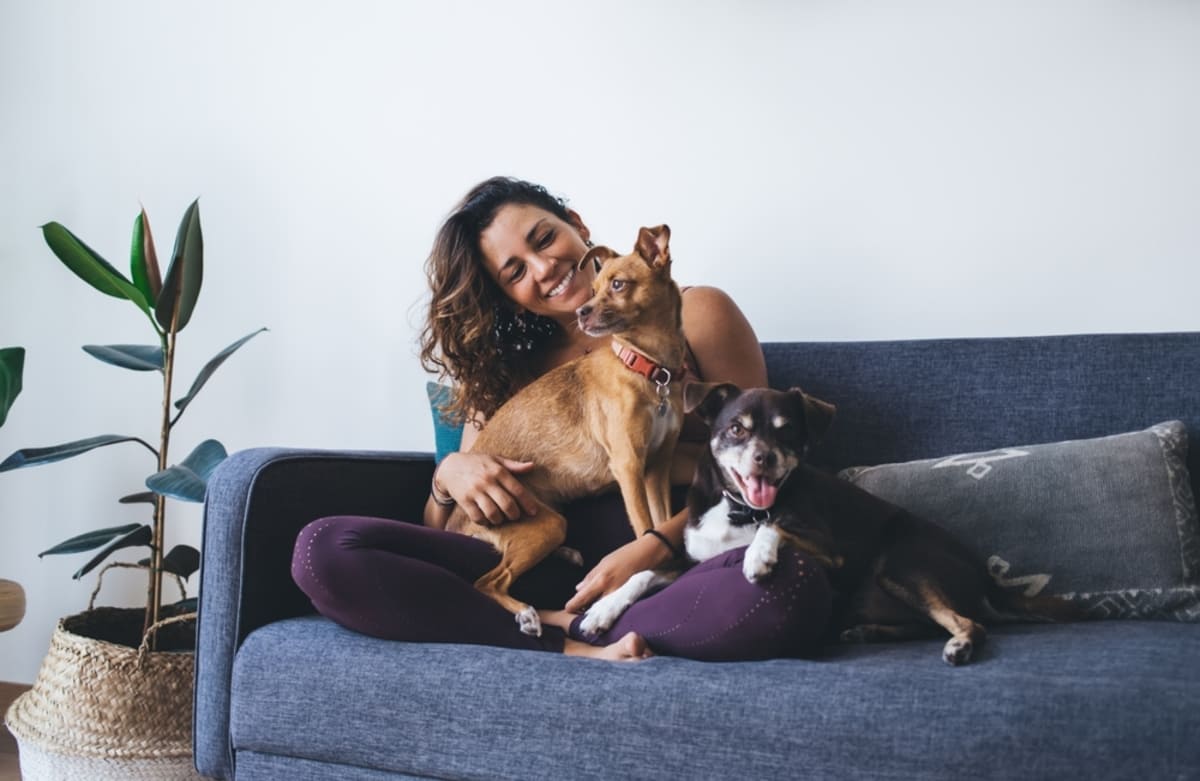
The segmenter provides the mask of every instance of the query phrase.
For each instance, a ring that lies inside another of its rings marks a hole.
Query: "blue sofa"
[[[293,537],[306,522],[323,515],[351,513],[417,520],[433,470],[432,454],[255,449],[234,454],[211,479],[206,507],[195,701],[195,760],[202,774],[225,779],[591,779],[993,778],[1200,779],[1200,624],[1165,620],[1106,620],[1054,625],[1014,624],[995,628],[975,661],[960,669],[940,660],[941,639],[834,647],[820,659],[716,664],[669,658],[619,664],[478,646],[387,642],[349,632],[318,616],[289,578]],[[1200,332],[843,343],[765,343],[772,386],[801,386],[840,408],[834,431],[811,458],[829,470],[1134,431],[1173,418],[1200,432]],[[1193,493],[1200,475],[1199,447],[1187,456]]]

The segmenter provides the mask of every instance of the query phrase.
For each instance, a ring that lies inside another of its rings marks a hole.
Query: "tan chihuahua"
[[[494,526],[471,522],[461,508],[455,508],[445,528],[490,542],[502,555],[499,565],[476,581],[476,587],[514,613],[523,633],[541,635],[541,624],[536,609],[508,595],[516,579],[565,543],[567,521],[557,510],[565,503],[618,485],[634,532],[639,536],[668,519],[670,465],[683,420],[681,378],[685,349],[681,323],[682,295],[670,275],[669,228],[641,228],[633,254],[622,256],[603,246],[590,249],[578,267],[591,263],[596,269],[592,298],[577,310],[579,328],[591,336],[612,335],[612,349],[600,349],[553,369],[519,391],[494,414],[474,442],[473,451],[536,464],[522,479],[539,501],[536,515]]]

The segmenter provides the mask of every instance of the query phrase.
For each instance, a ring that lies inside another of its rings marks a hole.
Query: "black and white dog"
[[[1073,605],[1051,597],[1027,597],[1002,590],[989,576],[983,562],[943,528],[805,463],[807,448],[827,432],[836,408],[799,390],[742,389],[726,384],[692,384],[685,388],[685,408],[696,412],[710,425],[710,446],[702,456],[688,496],[689,518],[684,544],[690,559],[701,561],[736,547],[747,546],[742,573],[753,583],[768,577],[776,564],[781,544],[795,546],[825,568],[836,595],[834,628],[844,642],[932,636],[942,629],[951,634],[942,658],[951,665],[965,664],[986,635],[982,617],[998,618],[1001,610],[1053,619],[1079,617]],[[603,632],[644,593],[676,578],[678,571],[643,571],[592,605],[580,626],[584,631]]]
[[[688,560],[698,563],[732,549],[749,546],[743,562],[743,573],[752,583],[769,575],[777,562],[779,546],[788,535],[773,512],[785,481],[802,462],[806,441],[819,439],[833,419],[834,406],[797,391],[775,397],[775,406],[769,409],[747,406],[743,411],[725,410],[725,402],[743,394],[748,399],[775,392],[752,390],[744,393],[734,385],[693,383],[685,387],[685,410],[697,412],[709,425],[712,436],[709,447],[702,453],[688,497],[689,519],[683,538]],[[635,574],[624,585],[592,604],[580,626],[587,633],[600,633],[608,629],[628,607],[647,593],[674,580],[680,573],[678,569],[646,570]],[[835,562],[822,550],[800,543],[819,562],[832,567]]]

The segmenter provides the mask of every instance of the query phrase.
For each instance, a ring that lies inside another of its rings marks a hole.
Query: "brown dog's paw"
[[[540,617],[535,608],[528,606],[515,615],[515,619],[519,626],[521,632],[527,635],[540,637],[542,633],[542,629]]]
[[[945,645],[943,651],[943,660],[948,664],[952,666],[959,666],[969,662],[974,650],[974,645],[969,639],[952,637]]]

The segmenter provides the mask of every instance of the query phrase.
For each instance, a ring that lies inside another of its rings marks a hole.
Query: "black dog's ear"
[[[654,227],[644,227],[640,229],[635,250],[652,268],[659,268],[670,264],[670,254],[669,249],[670,229],[666,224]]]
[[[731,383],[687,383],[684,388],[684,404],[685,412],[697,412],[706,423],[711,424],[723,406],[730,400],[740,395],[741,389]]]
[[[604,246],[595,246],[588,250],[576,266],[581,271],[589,261],[593,263],[596,273],[600,271],[602,262],[617,256],[616,251]]]
[[[797,387],[793,387],[787,392],[797,398],[803,412],[809,443],[819,442],[831,425],[836,412],[836,406],[812,396]]]

